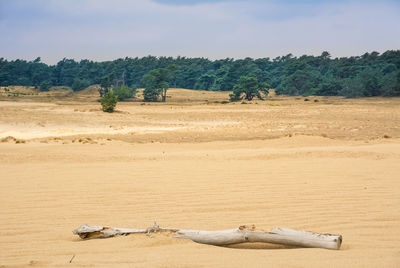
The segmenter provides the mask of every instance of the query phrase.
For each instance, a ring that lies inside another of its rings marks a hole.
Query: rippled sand
[[[318,98],[318,102],[306,102],[302,99],[278,98],[251,104],[221,104],[222,95],[209,95],[199,92],[172,90],[170,103],[145,105],[136,102],[119,104],[117,113],[107,114],[101,112],[95,100],[59,100],[55,103],[34,100],[0,102],[0,267],[279,267],[400,267],[400,99],[384,99],[343,100],[338,98]],[[203,245],[162,235],[135,235],[107,239],[83,241],[73,235],[72,230],[82,224],[145,228],[152,225],[154,219],[162,226],[210,230],[234,228],[244,224],[254,224],[265,231],[275,226],[341,234],[344,240],[340,251],[317,249],[287,249],[273,245],[257,245],[236,249]]]

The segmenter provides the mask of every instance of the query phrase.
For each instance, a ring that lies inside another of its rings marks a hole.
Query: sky
[[[378,1],[366,0],[247,0],[74,0],[0,0],[0,57],[10,60],[20,59],[33,60],[37,57],[41,57],[43,63],[54,64],[64,58],[71,58],[76,60],[87,59],[98,61],[112,60],[125,57],[166,56],[204,57],[212,59],[253,57],[259,58],[283,56],[290,53],[296,56],[307,55],[319,55],[324,51],[329,51],[333,57],[357,56],[372,51],[381,52],[400,49],[400,0],[384,0]]]

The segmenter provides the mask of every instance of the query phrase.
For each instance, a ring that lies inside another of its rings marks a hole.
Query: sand
[[[46,99],[40,96],[2,97],[0,103],[0,267],[400,267],[400,98],[380,98],[353,100],[313,97],[306,103],[303,98],[275,97],[246,104],[224,104],[227,93],[170,90],[167,104],[143,104],[139,102],[118,103],[116,114],[101,113],[94,93]],[[142,235],[83,241],[72,233],[73,229],[83,224],[138,228],[145,228],[152,225],[154,219],[162,226],[211,230],[234,228],[244,224],[254,224],[265,231],[273,227],[284,227],[344,235],[342,247],[339,251],[319,249],[284,248],[274,245],[245,245],[240,248],[228,248],[203,245],[158,234],[149,237]]]

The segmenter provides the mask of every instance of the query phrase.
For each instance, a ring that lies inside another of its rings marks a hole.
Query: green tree
[[[396,84],[394,90],[394,94],[392,95],[400,96],[400,70],[397,75]]]
[[[118,96],[114,95],[115,94],[111,91],[105,93],[101,100],[102,109],[105,113],[106,112],[112,113],[116,107]]]
[[[52,85],[51,81],[47,80],[46,80],[42,82],[41,82],[39,87],[40,89],[40,91],[48,91]]]
[[[247,76],[241,76],[239,79],[238,84],[235,85],[233,89],[233,94],[230,94],[230,99],[231,101],[235,101],[240,100],[244,98],[247,100],[251,101],[254,97],[257,97],[262,100],[263,99],[261,93],[268,94],[270,86],[266,83],[260,83],[255,75],[249,75]]]
[[[194,87],[196,89],[203,89],[201,90],[211,89],[213,86],[215,82],[216,76],[213,74],[208,73],[201,75],[198,79]]]
[[[384,96],[396,96],[400,95],[400,72],[393,71],[384,75],[381,81],[381,94]]]
[[[100,97],[102,97],[109,92],[113,85],[114,85],[115,79],[115,73],[113,72],[105,76],[103,76],[100,80],[100,86],[101,88],[99,89]]]
[[[368,67],[359,72],[354,78],[349,78],[344,80],[344,84],[343,88],[340,92],[340,95],[351,98],[358,97],[366,97],[377,96],[382,94],[382,88],[383,90],[382,84],[384,81],[382,73],[378,70]],[[384,90],[390,91],[390,87],[394,87],[394,83],[390,83],[390,81],[386,83],[388,88]]]
[[[125,86],[119,86],[113,90],[114,94],[118,96],[118,99],[119,101],[134,97],[136,95],[137,91],[136,87],[134,86],[130,88]]]
[[[299,69],[292,74],[286,77],[277,91],[278,94],[299,95],[314,95],[318,89],[319,82],[320,78],[313,72],[309,70]]]
[[[75,78],[73,83],[72,86],[72,90],[74,91],[78,91],[82,90],[86,88],[90,85],[90,81],[89,81],[85,79],[83,79]]]
[[[315,95],[324,96],[336,96],[342,89],[342,83],[339,82],[334,79],[327,79],[321,83],[315,93]]]
[[[145,85],[145,89],[143,93],[145,101],[157,101],[161,94],[161,101],[164,102],[166,101],[166,94],[169,87],[168,81],[174,76],[173,69],[176,67],[171,65],[166,68],[160,68],[152,70],[145,74],[142,79],[142,83]]]
[[[80,64],[72,59],[68,59],[64,58],[64,59],[58,62],[53,71],[54,78],[57,82],[58,85],[61,85],[72,86],[73,83],[75,78],[79,77],[80,68]],[[39,63],[35,64],[38,65]]]
[[[155,102],[159,100],[159,97],[161,93],[159,89],[148,86],[148,87],[145,88],[143,92],[144,101],[147,102]]]
[[[360,77],[356,76],[358,77],[352,78],[348,78],[343,81],[343,86],[338,95],[341,95],[346,97],[347,98],[363,97],[364,96],[363,93],[364,90],[362,80],[361,82]]]
[[[359,76],[362,83],[364,89],[363,91],[363,95],[368,97],[373,96],[379,96],[381,93],[381,86],[382,74],[380,70],[369,68],[368,68],[360,72]]]

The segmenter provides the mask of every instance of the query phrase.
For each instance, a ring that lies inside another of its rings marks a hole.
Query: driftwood
[[[160,228],[155,221],[153,226],[145,229],[140,229],[118,228],[113,227],[93,226],[89,226],[85,224],[74,230],[73,233],[80,236],[80,238],[84,239],[101,238],[107,238],[120,235],[128,235],[134,233],[144,233],[151,236],[151,233],[161,232],[165,231],[176,232],[180,230],[175,228]]]
[[[271,243],[292,246],[312,248],[340,249],[342,239],[342,235],[322,234],[285,228],[273,228],[270,232],[257,231],[254,226],[250,227],[244,226],[235,229],[216,231],[190,230],[175,228],[160,228],[155,221],[153,226],[145,229],[133,229],[83,225],[73,231],[74,234],[79,235],[82,239],[105,238],[121,235],[128,235],[134,233],[141,233],[149,235],[159,232],[169,232],[174,233],[174,238],[180,238],[189,239],[198,243],[219,246],[224,246],[243,243],[251,243],[258,242]]]

